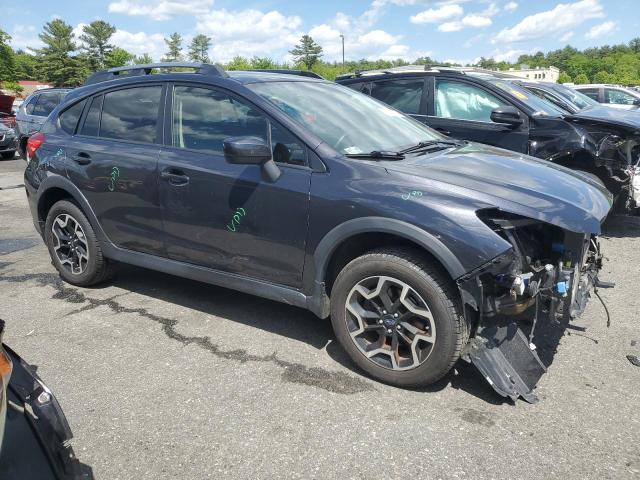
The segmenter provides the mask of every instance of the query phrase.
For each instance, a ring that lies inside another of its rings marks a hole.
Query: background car
[[[584,84],[580,85],[573,85],[572,88],[586,95],[600,103],[608,105],[615,108],[631,110],[638,110],[640,107],[640,94],[637,90],[616,85],[600,84]]]
[[[524,80],[515,76],[511,81],[519,85],[543,99],[570,113],[576,113],[587,108],[604,106],[602,104],[577,90],[571,88],[567,86],[555,83],[531,80]],[[640,123],[640,116],[638,120]]]
[[[6,323],[0,318],[0,479],[5,480],[89,480],[93,478],[91,469],[77,460],[71,447],[68,443],[72,436],[68,423],[55,397],[35,372],[35,367],[30,366],[12,350],[1,342]]]
[[[0,123],[0,155],[2,159],[11,159],[15,157],[15,153],[17,149],[17,137],[14,129],[8,127],[2,123]]]
[[[581,171],[584,175],[596,178],[616,196],[618,210],[631,213],[640,205],[640,200],[631,187],[637,171],[636,164],[640,155],[640,131],[635,119],[614,122],[610,120],[602,121],[580,112],[567,117],[567,111],[541,98],[515,83],[511,75],[485,70],[431,66],[410,66],[393,69],[358,72],[338,76],[337,82],[373,97],[409,115],[448,136],[488,144],[541,158],[572,169]]]
[[[70,90],[66,88],[53,88],[38,90],[27,97],[17,110],[16,115],[18,146],[22,158],[26,159],[26,144],[29,137],[40,129],[47,117]]]

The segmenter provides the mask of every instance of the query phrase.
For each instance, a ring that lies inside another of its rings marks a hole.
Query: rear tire
[[[385,383],[401,387],[422,387],[436,382],[449,372],[459,358],[468,335],[456,286],[442,269],[415,249],[386,248],[373,251],[355,259],[343,268],[333,286],[331,296],[331,318],[334,331],[339,342],[356,365],[370,376]]]
[[[103,256],[101,245],[89,221],[77,205],[67,200],[61,200],[53,205],[48,213],[45,227],[44,236],[53,264],[65,281],[77,286],[86,287],[100,283],[111,277],[114,272],[115,264]]]

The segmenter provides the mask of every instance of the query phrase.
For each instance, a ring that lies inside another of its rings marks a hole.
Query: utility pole
[[[345,62],[345,55],[344,36],[345,35],[341,34],[340,35],[342,42],[342,68],[344,72]]]

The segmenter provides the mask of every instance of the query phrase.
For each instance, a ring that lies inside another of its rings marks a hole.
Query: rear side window
[[[102,107],[102,103],[103,97],[99,96],[93,98],[91,102],[90,106],[80,133],[87,136],[98,136],[99,129],[100,123],[100,115]]]
[[[605,88],[604,92],[605,94],[605,103],[609,104],[626,105],[633,105],[636,97],[621,90]]]
[[[579,93],[580,92],[597,101],[599,100],[598,97],[599,90],[597,88],[595,89],[588,88],[586,89],[579,89]]]
[[[45,117],[49,115],[54,108],[60,103],[61,99],[61,94],[58,92],[52,92],[50,93],[44,93],[40,94],[34,108],[33,107],[32,115]]]
[[[399,80],[375,82],[371,85],[370,95],[375,98],[407,114],[416,114],[420,113],[420,106],[424,85],[424,79],[417,79],[413,80]]]
[[[75,133],[77,125],[87,100],[84,100],[75,104],[66,110],[60,115],[59,119],[62,130],[69,134],[73,135]]]
[[[154,143],[156,139],[158,117],[162,86],[150,86],[148,87],[139,87],[106,93],[104,97],[99,132],[99,136],[103,138],[149,143]]]

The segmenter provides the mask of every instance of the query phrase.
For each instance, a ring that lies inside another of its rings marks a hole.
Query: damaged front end
[[[512,249],[459,279],[458,284],[468,318],[474,318],[472,337],[464,350],[463,358],[473,363],[498,393],[514,400],[521,396],[529,402],[537,401],[532,389],[547,368],[538,356],[533,340],[537,327],[553,322],[567,323],[584,312],[592,288],[599,285],[598,273],[602,267],[602,259],[597,236],[589,233],[576,233],[551,224],[494,209],[478,211],[478,217],[498,235],[511,244]]]

